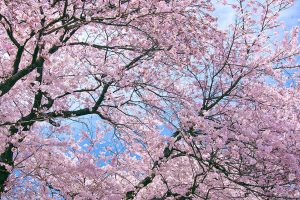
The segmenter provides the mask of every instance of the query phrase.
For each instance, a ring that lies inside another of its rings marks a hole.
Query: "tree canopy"
[[[298,26],[286,30],[279,18],[283,11],[294,5],[292,0],[110,0],[0,0],[0,199],[79,199],[93,200],[150,199],[154,200],[175,199],[181,200],[196,199],[300,199],[300,97],[298,57],[300,53]],[[226,28],[221,28],[214,9],[219,6],[230,7],[235,16],[233,22]]]

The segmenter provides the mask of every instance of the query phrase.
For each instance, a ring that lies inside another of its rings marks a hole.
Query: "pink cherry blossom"
[[[101,199],[105,200],[138,199],[293,199],[300,199],[300,131],[299,42],[299,27],[284,28],[280,19],[281,13],[294,5],[293,0],[236,0],[232,1],[188,0],[177,1],[173,0],[39,0],[0,0],[0,194],[1,199]],[[226,29],[220,27],[214,9],[219,6],[231,7],[235,18]]]

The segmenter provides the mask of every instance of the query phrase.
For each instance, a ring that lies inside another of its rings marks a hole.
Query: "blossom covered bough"
[[[0,0],[0,195],[2,199],[223,199],[300,199],[300,101],[299,72],[297,60],[300,50],[298,43],[299,28],[295,27],[285,31],[283,35],[276,34],[282,28],[279,19],[280,13],[293,5],[293,0],[238,0],[226,1],[192,0],[12,0]],[[235,14],[235,20],[226,30],[220,29],[213,11],[215,6],[230,6]]]

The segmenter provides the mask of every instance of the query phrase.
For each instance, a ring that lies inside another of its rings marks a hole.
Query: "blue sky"
[[[285,21],[287,29],[288,28],[289,28],[296,25],[300,25],[300,0],[296,0],[294,6],[283,12],[281,17],[279,18],[284,21]]]
[[[300,0],[295,0],[295,2],[294,6],[282,12],[280,19],[280,20],[285,22],[286,26],[286,28],[291,28],[291,27],[296,25],[300,25],[300,20],[299,22],[300,16]],[[230,6],[218,5],[220,6],[216,6],[216,8],[214,12],[218,18],[218,23],[219,25],[222,29],[226,29],[230,23],[231,24],[234,20],[234,12],[233,12],[231,7]]]

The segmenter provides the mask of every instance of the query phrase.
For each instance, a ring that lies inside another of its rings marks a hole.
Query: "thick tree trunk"
[[[12,148],[13,150],[13,146],[10,142],[6,148],[4,152],[0,155],[0,162],[4,163],[10,166],[13,166],[13,155]],[[0,166],[0,196],[1,198],[1,193],[3,193],[5,188],[5,183],[7,180],[10,174],[10,173],[6,168],[5,166],[1,165]]]
[[[12,143],[8,143],[5,150],[0,156],[0,162],[10,166],[13,167],[14,163],[13,158],[13,150],[14,146]],[[10,173],[4,165],[0,164],[0,200],[1,198],[1,193],[5,192],[5,183],[7,180],[10,174]],[[10,136],[14,135],[18,132],[18,128],[14,127],[16,126],[11,126],[9,130],[10,134]]]

